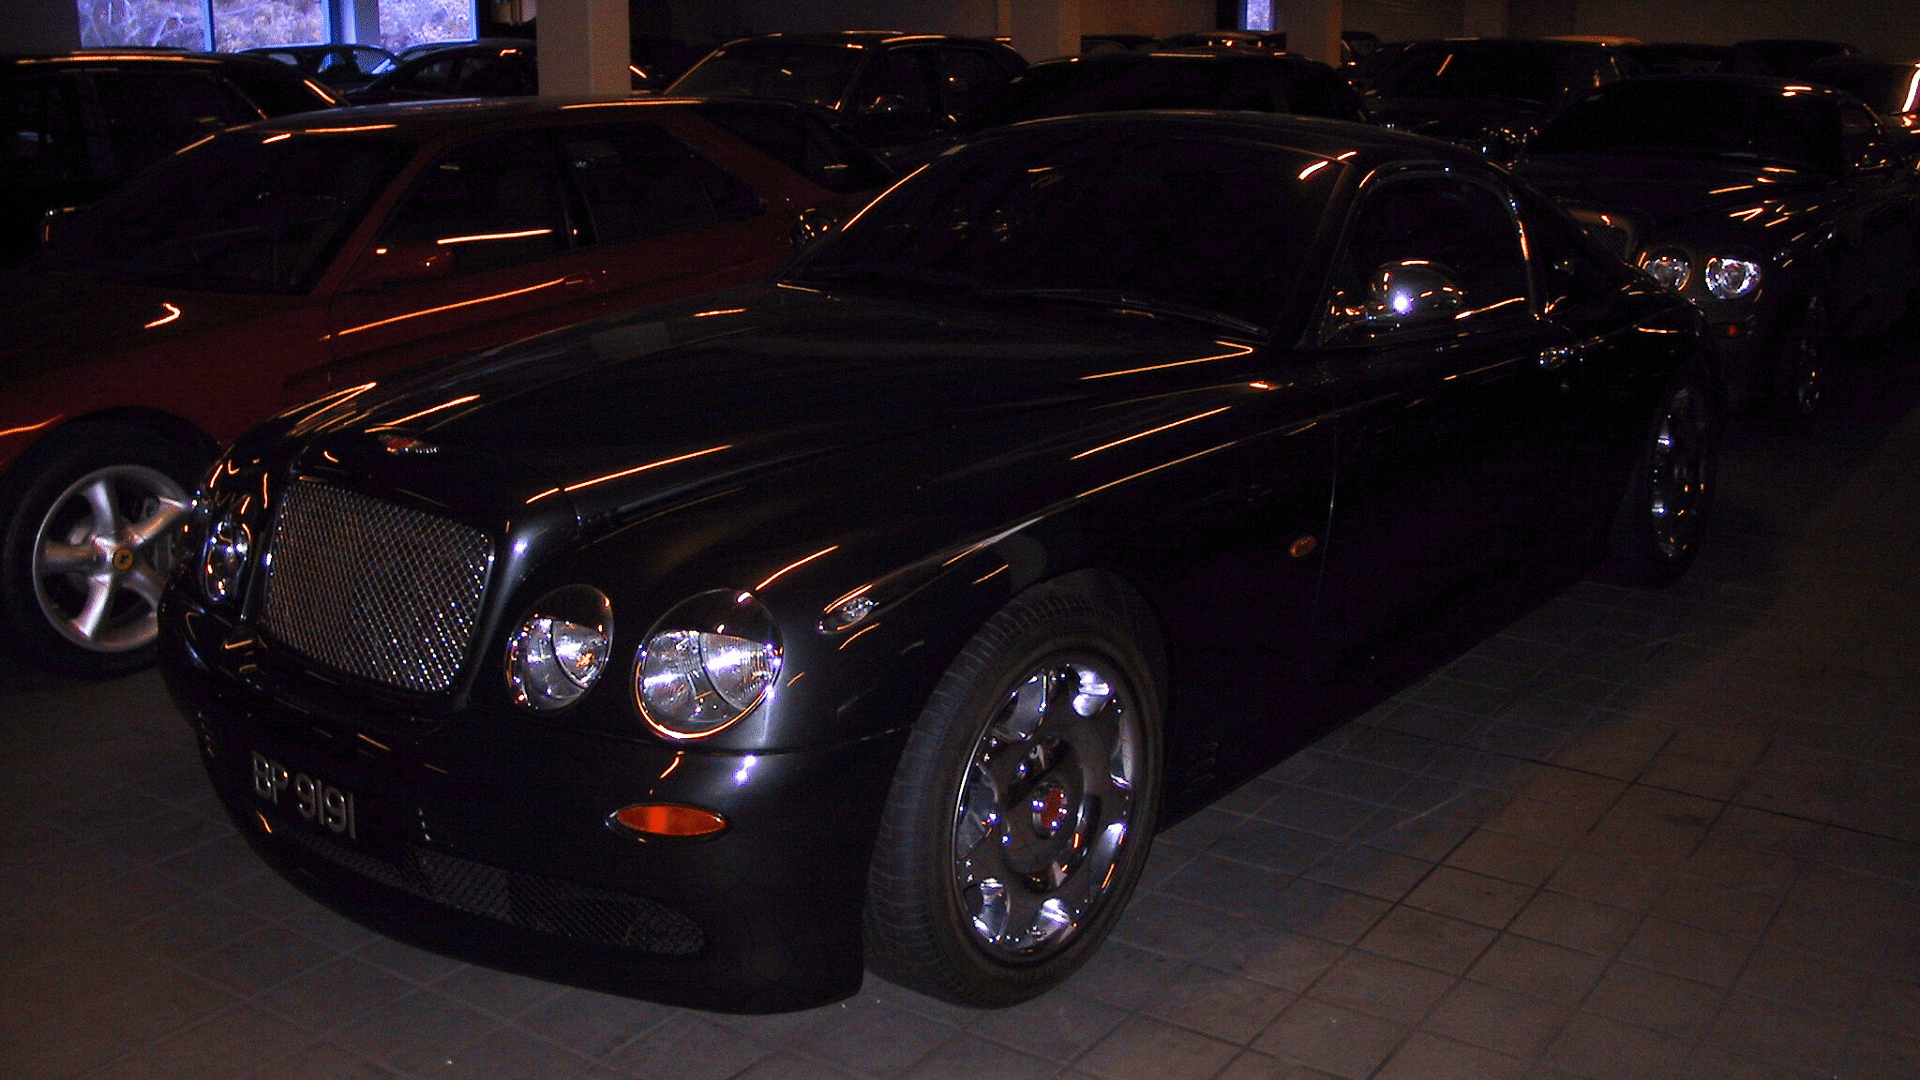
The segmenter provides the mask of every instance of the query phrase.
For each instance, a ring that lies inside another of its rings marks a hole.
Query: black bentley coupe
[[[1514,169],[1567,207],[1624,256],[1706,312],[1722,357],[1730,407],[1780,420],[1801,422],[1818,409],[1840,344],[1888,328],[1913,308],[1920,269],[1920,138],[1889,126],[1858,99],[1831,89],[1776,77],[1707,74],[1651,77],[1603,86],[1569,106],[1531,140]]]
[[[1262,769],[1316,723],[1304,705],[1341,664],[1520,570],[1671,581],[1692,559],[1712,502],[1718,388],[1698,311],[1602,251],[1553,206],[1464,148],[1341,122],[1257,115],[1125,113],[1013,125],[939,158],[810,250],[777,282],[583,325],[316,400],[242,436],[207,476],[160,612],[163,668],[221,799],[258,853],[304,890],[391,936],[548,978],[706,1008],[764,1012],[853,994],[866,970],[952,1002],[1007,1005],[1057,985],[1100,945],[1137,881],[1156,827]]]

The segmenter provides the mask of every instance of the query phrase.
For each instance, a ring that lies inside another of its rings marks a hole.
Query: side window
[[[989,57],[974,49],[940,49],[934,51],[935,75],[938,81],[938,114],[950,117],[964,125],[969,124],[980,109],[1005,86],[1009,78],[1004,69]]]
[[[1840,127],[1843,153],[1847,162],[1856,167],[1877,163],[1874,141],[1879,132],[1879,126],[1873,114],[1863,105],[1850,101],[1842,101],[1840,105]]]
[[[496,96],[530,95],[536,92],[531,75],[516,54],[473,56],[459,69],[457,87],[461,94],[481,97]]]
[[[7,171],[28,185],[61,184],[91,179],[86,135],[72,77],[62,74],[17,78],[0,88],[0,115],[4,115],[7,139],[5,157]]]
[[[1456,331],[1530,316],[1530,272],[1513,212],[1505,196],[1489,186],[1448,174],[1385,179],[1364,195],[1349,232],[1334,302],[1336,327],[1361,326],[1370,334],[1444,325]],[[1380,309],[1382,274],[1407,274],[1427,288],[1443,281],[1452,291],[1444,308],[1423,307],[1426,317],[1395,318],[1409,312]]]
[[[415,180],[411,190],[382,230],[378,244],[443,245],[456,253],[456,275],[516,265],[559,253],[567,247],[564,212],[548,152],[538,135],[520,133],[470,140],[441,153]]]
[[[598,243],[614,243],[699,228],[761,214],[764,208],[755,190],[697,153],[669,133],[651,125],[631,124],[565,130],[559,137],[562,162],[585,200]]]
[[[454,56],[422,65],[396,81],[396,85],[409,89],[424,91],[443,91],[452,89],[455,73],[460,61]]]
[[[886,52],[858,98],[859,107],[898,122],[922,122],[935,115],[929,49],[895,49]]]
[[[122,68],[103,68],[89,73],[101,106],[117,173],[127,175],[212,132],[234,124],[260,119],[259,112],[224,83],[202,69],[159,72]]]
[[[1522,200],[1521,212],[1524,234],[1539,273],[1543,314],[1551,317],[1564,305],[1574,306],[1614,295],[1631,277],[1631,273],[1616,254],[1603,248],[1594,236],[1555,207],[1528,196]]]
[[[237,63],[223,69],[223,77],[237,88],[239,94],[247,98],[258,111],[270,117],[314,110],[327,107],[327,101],[307,87],[300,79],[287,77],[286,73],[251,64]]]

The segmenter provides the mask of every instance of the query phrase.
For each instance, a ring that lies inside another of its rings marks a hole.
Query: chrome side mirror
[[[1382,329],[1425,325],[1450,319],[1465,308],[1465,295],[1453,270],[1445,265],[1425,260],[1397,260],[1378,267],[1367,281],[1367,295],[1362,321],[1369,328]]]

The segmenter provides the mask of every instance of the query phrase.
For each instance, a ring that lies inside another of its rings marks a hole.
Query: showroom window
[[[151,46],[227,51],[263,46],[332,42],[337,35],[332,28],[352,25],[354,4],[377,4],[380,45],[392,51],[423,42],[472,39],[476,34],[475,0],[77,0],[82,45],[86,47]]]

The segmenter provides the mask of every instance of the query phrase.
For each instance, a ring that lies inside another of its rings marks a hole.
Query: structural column
[[[338,0],[329,7],[329,17],[332,22],[332,41],[377,46],[382,45],[379,20],[379,0]]]
[[[1031,62],[1079,53],[1081,32],[1081,0],[997,0],[996,36],[1009,40],[1013,48]]]
[[[1463,0],[1461,34],[1476,37],[1504,37],[1510,33],[1510,0]]]
[[[538,65],[541,96],[626,95],[632,87],[628,68],[630,53],[627,0],[543,0],[538,9]]]
[[[1337,68],[1341,62],[1341,33],[1343,26],[1343,0],[1286,0],[1285,4],[1275,3],[1276,25],[1287,33],[1287,51],[1318,59]]]

